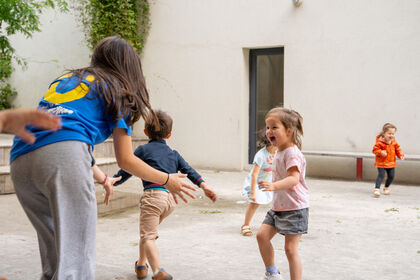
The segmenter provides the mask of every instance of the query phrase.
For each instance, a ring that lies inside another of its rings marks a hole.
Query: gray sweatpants
[[[42,265],[42,280],[93,280],[95,271],[97,210],[93,175],[91,169],[94,161],[89,144],[77,141],[64,141],[48,145],[18,157],[11,163],[11,175],[18,199],[37,233]]]

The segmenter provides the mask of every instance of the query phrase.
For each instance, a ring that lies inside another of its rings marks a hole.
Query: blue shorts
[[[308,230],[308,226],[309,208],[305,208],[303,209],[287,211],[277,211],[269,210],[263,222],[263,223],[271,226],[275,228],[278,233],[283,235],[288,234],[306,234]]]

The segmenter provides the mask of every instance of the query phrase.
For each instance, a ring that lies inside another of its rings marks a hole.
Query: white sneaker
[[[380,193],[379,189],[375,188],[374,192],[374,196],[377,197],[381,196],[380,195]]]
[[[281,273],[273,275],[272,275],[268,272],[266,272],[265,275],[264,280],[281,280],[283,279],[280,274]]]

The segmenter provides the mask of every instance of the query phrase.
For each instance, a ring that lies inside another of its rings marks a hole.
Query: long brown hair
[[[113,36],[105,38],[98,43],[93,52],[90,66],[68,71],[78,76],[80,81],[87,75],[94,75],[95,81],[90,84],[90,88],[95,87],[97,95],[102,94],[106,107],[105,114],[111,116],[114,121],[118,121],[122,118],[127,118],[127,124],[132,125],[142,117],[146,120],[151,117],[156,118],[149,101],[149,95],[146,87],[141,65],[140,59],[134,49],[128,42],[121,38],[116,36]]]
[[[277,117],[286,129],[290,129],[292,132],[292,141],[300,150],[302,146],[301,136],[303,136],[303,119],[301,115],[297,112],[293,110],[288,109],[279,107],[275,107],[266,114],[265,118],[266,120],[269,116],[273,116]]]

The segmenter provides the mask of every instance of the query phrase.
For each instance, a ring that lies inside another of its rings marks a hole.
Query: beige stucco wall
[[[78,13],[73,10],[73,6],[70,4],[69,12],[63,13],[50,9],[44,11],[40,18],[41,24],[40,28],[41,32],[35,32],[31,38],[27,38],[20,34],[11,37],[11,44],[16,50],[16,54],[20,57],[25,59],[28,66],[24,67],[14,64],[15,69],[10,80],[13,87],[17,90],[18,94],[12,103],[16,107],[36,107],[52,81],[65,71],[69,69],[74,69],[84,67],[89,65],[91,52],[87,45],[85,36],[80,22]],[[134,136],[145,137],[142,131],[143,123],[140,121],[135,127]]]
[[[18,90],[18,94],[13,104],[18,107],[32,107],[36,106],[48,88],[49,84],[58,76],[67,69],[77,68],[85,66],[89,63],[89,51],[84,41],[84,36],[78,23],[77,17],[73,12],[63,13],[58,12],[48,9],[41,17],[41,32],[34,33],[33,37],[28,39],[21,35],[16,35],[11,38],[12,45],[16,50],[16,54],[26,60],[28,68],[24,69],[17,65],[11,79],[11,84]]]
[[[167,111],[174,117],[174,132],[169,144],[178,150],[193,166],[218,169],[240,169],[247,167],[249,91],[248,62],[249,49],[283,46],[285,51],[284,84],[285,105],[303,114],[305,135],[303,142],[304,149],[342,151],[369,152],[383,123],[392,122],[398,126],[397,139],[407,154],[420,154],[420,146],[416,141],[420,133],[419,119],[420,89],[420,1],[378,0],[367,1],[361,0],[306,0],[301,7],[295,8],[291,0],[193,0],[153,0],[151,4],[151,28],[142,60],[145,74],[153,106]],[[30,58],[28,70],[15,72],[11,81],[20,93],[15,103],[19,106],[35,106],[50,82],[61,70],[87,65],[90,54],[84,43],[84,37],[77,25],[77,19],[72,13],[63,16],[51,11],[43,17],[43,32],[35,34],[33,39],[13,38],[19,55]],[[344,159],[331,160],[308,158],[308,173],[343,176],[354,173],[355,161]],[[402,164],[400,174],[406,174],[412,182],[420,182],[418,164]],[[365,167],[367,175],[376,176],[371,162],[367,161]],[[140,124],[136,130],[139,135],[142,129]]]
[[[384,122],[392,122],[398,126],[397,139],[406,153],[420,155],[420,146],[416,141],[420,133],[418,104],[420,104],[420,22],[418,16],[420,9],[420,1],[363,1],[327,0],[305,1],[300,8],[295,8],[291,1],[249,1],[162,0],[152,2],[152,27],[145,51],[143,62],[154,104],[169,111],[175,118],[174,136],[170,143],[182,152],[195,166],[239,169],[246,166],[248,145],[248,106],[249,98],[247,49],[252,48],[285,46],[285,106],[296,109],[303,115],[305,135],[303,143],[305,150],[320,150],[370,152],[375,140],[375,136]],[[313,170],[329,171],[333,175],[342,171],[322,161],[310,159]],[[346,168],[354,176],[355,160],[337,160]],[[365,166],[367,174],[375,169],[367,160]]]

